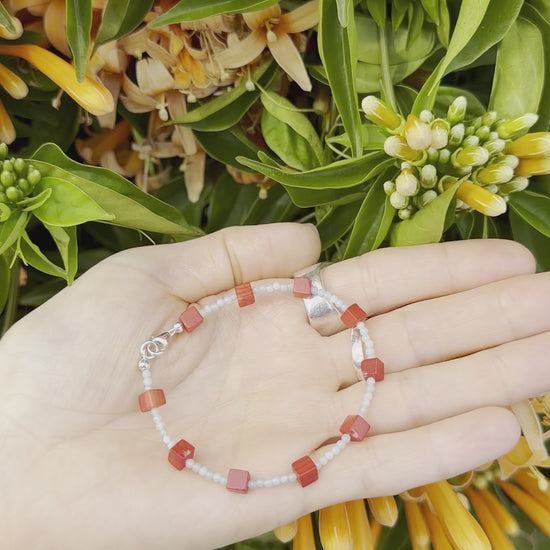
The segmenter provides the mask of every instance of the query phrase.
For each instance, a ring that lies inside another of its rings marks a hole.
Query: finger
[[[322,271],[324,287],[347,303],[357,302],[371,316],[414,302],[457,292],[498,280],[535,271],[534,259],[528,250],[515,242],[502,240],[469,240],[411,247],[381,249],[356,258],[332,265]]]
[[[169,293],[183,298],[190,303],[203,297],[229,289],[237,284],[266,278],[289,277],[296,271],[317,261],[320,251],[320,241],[316,229],[309,224],[282,223],[268,225],[228,228],[192,241],[169,245],[137,249],[117,255],[117,261],[138,263],[166,288]]]
[[[368,320],[367,325],[377,355],[384,361],[387,372],[395,372],[458,357],[520,338],[524,338],[550,329],[550,272],[515,277],[456,294],[412,304]],[[325,339],[327,354],[331,361],[331,368],[337,377],[336,386],[347,385],[356,381],[353,368],[349,368],[350,360],[341,360],[350,356],[350,333],[346,331]]]
[[[507,453],[518,441],[520,430],[517,420],[510,411],[495,406],[476,410],[426,426],[403,432],[368,437],[361,442],[352,443],[332,462],[320,471],[319,481],[307,488],[307,507],[312,510],[332,504],[361,498],[394,494],[438,480],[446,479],[477,467]],[[323,455],[324,449],[319,449],[319,456]]]
[[[405,430],[424,425],[471,410],[491,405],[506,407],[521,400],[537,396],[550,390],[550,331],[512,342],[455,360],[413,369],[390,375],[382,382],[377,384],[374,398],[369,408],[367,420],[372,427],[370,433],[386,433]],[[337,420],[357,409],[365,390],[364,384],[356,384],[337,393],[334,399],[334,418],[333,433],[338,433]]]

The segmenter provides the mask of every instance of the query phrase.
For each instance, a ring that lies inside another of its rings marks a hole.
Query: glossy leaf
[[[92,0],[66,0],[66,30],[67,40],[72,53],[77,79],[82,81],[86,73],[86,69],[88,58],[92,20]]]
[[[285,168],[270,166],[254,160],[238,157],[239,162],[287,186],[315,189],[335,189],[352,187],[364,182],[378,174],[388,166],[394,163],[393,159],[385,160],[385,153],[373,152],[356,159],[347,159],[335,162],[327,166],[303,172],[298,172]]]
[[[409,6],[409,23],[407,31],[407,45],[410,47],[416,40],[422,31],[424,22],[425,14],[423,9],[420,5],[411,3]]]
[[[323,205],[334,205],[343,202],[349,202],[355,200],[361,200],[365,195],[364,191],[353,189],[313,189],[285,186],[283,185],[288,195],[294,204],[301,208],[306,208]]]
[[[363,202],[357,215],[345,253],[343,258],[349,258],[357,256],[376,249],[382,244],[388,233],[395,216],[395,210],[389,202],[389,198],[385,193],[383,187],[383,182],[377,181],[371,187]]]
[[[239,156],[251,158],[256,158],[259,148],[255,143],[248,139],[241,129],[237,126],[216,132],[201,132],[196,130],[193,132],[196,139],[209,156],[222,163],[230,165],[241,170],[244,168],[236,159]]]
[[[361,125],[361,132],[362,150],[382,150],[385,140],[389,135],[387,131],[378,125],[367,123]],[[350,140],[346,132],[337,136],[332,136],[326,140],[328,143],[350,147]]]
[[[544,83],[538,110],[539,119],[530,131],[546,131],[550,125],[550,29],[550,5],[547,5],[545,11],[541,5],[542,0],[535,3],[537,9],[528,4],[523,6],[522,16],[538,27],[542,37],[544,53]]]
[[[7,259],[5,255],[0,255],[0,315],[3,310],[6,304],[9,294],[11,275],[9,265]]]
[[[41,206],[51,197],[52,191],[50,188],[46,188],[37,195],[32,196],[22,200],[18,202],[18,206],[23,207],[23,210],[27,212],[33,211]]]
[[[318,135],[308,118],[293,105],[289,100],[269,91],[263,91],[261,101],[264,108],[262,115],[262,135],[267,144],[285,163],[294,168],[302,170],[308,170],[324,164],[324,152]]]
[[[242,78],[240,84],[230,91],[205,102],[172,122],[176,124],[181,124],[203,132],[212,132],[225,130],[237,124],[248,110],[260,96],[260,91],[257,87],[254,91],[247,91],[246,86],[246,80]],[[277,65],[273,62],[269,64],[263,64],[252,73],[252,80],[257,80],[262,88],[268,87],[277,72]]]
[[[458,17],[446,54],[438,64],[436,68],[423,86],[418,96],[413,109],[413,113],[418,115],[424,109],[431,110],[435,99],[440,82],[443,77],[446,73],[449,66],[458,55],[468,44],[480,26],[491,0],[462,0]]]
[[[449,44],[450,24],[450,17],[449,10],[447,4],[447,0],[438,0],[439,6],[439,24],[437,24],[437,34],[440,42],[447,48]]]
[[[269,7],[277,3],[277,0],[210,0],[206,2],[203,0],[180,0],[178,3],[165,13],[152,21],[149,26],[153,28],[184,21],[193,21],[205,18],[210,16],[231,13],[240,13],[249,11],[253,11]]]
[[[353,0],[335,0],[337,5],[338,17],[339,22],[342,27],[346,27],[348,25],[350,13],[354,13],[349,8],[350,2],[353,6]]]
[[[110,221],[114,219],[115,215],[106,211],[97,204],[91,197],[67,180],[52,176],[44,176],[36,186],[36,190],[40,193],[47,189],[51,189],[51,197],[32,212],[42,222],[57,226],[69,226],[97,220]]]
[[[121,37],[129,33],[142,23],[146,14],[150,11],[153,4],[153,0],[109,0],[106,7],[101,20],[94,43],[94,49],[103,44]]]
[[[347,17],[348,23],[345,28],[340,25],[336,3],[332,0],[319,0],[318,46],[319,52],[332,92],[332,97],[340,115],[345,130],[350,137],[352,155],[357,156],[361,155],[360,117],[356,86],[357,54],[357,36],[352,2],[347,3],[348,13]]]
[[[390,235],[390,240],[391,246],[405,246],[440,242],[448,223],[448,215],[450,211],[454,216],[455,196],[458,188],[462,181],[460,180],[440,195],[428,205],[415,213],[410,219],[402,221],[394,225]]]
[[[409,6],[410,0],[393,0],[392,5],[391,13],[392,25],[394,32],[400,28],[403,21],[407,12]]]
[[[101,168],[80,164],[66,157],[60,149],[51,144],[45,144],[33,156],[32,162],[40,171],[43,175],[56,177],[67,181],[81,190],[107,211],[115,215],[112,223],[126,227],[183,236],[188,238],[202,234],[201,230],[188,224],[180,213],[176,209],[141,191],[127,180],[111,171]]]
[[[38,246],[32,242],[25,231],[19,243],[19,250],[21,258],[26,265],[30,265],[36,269],[51,276],[65,278],[65,272],[63,269],[56,265],[44,255]]]
[[[5,8],[3,3],[0,3],[0,26],[5,27],[11,35],[16,35],[17,30],[8,11]],[[2,309],[0,306],[0,311]]]
[[[386,23],[387,9],[387,5],[386,0],[366,0],[366,5],[370,15],[376,23],[380,29],[385,28]]]
[[[78,268],[78,247],[76,231],[76,227],[58,227],[45,224],[46,228],[51,235],[61,256],[65,271],[65,278],[68,284],[72,284]]]
[[[321,242],[321,249],[325,250],[342,238],[351,228],[361,205],[361,201],[356,201],[346,204],[330,209],[328,213],[324,216],[316,226],[320,236]]]
[[[524,18],[519,18],[510,29],[506,36],[499,45],[490,104],[490,109],[495,110],[503,117],[510,118],[529,112],[537,112],[542,95],[545,77],[544,48],[543,37],[538,27]]]
[[[12,246],[22,234],[26,226],[30,214],[20,211],[13,214],[7,221],[0,224],[0,255],[4,254],[8,248]]]
[[[535,229],[512,209],[510,209],[509,216],[510,223],[514,239],[524,245],[532,252],[535,257],[537,265],[537,271],[550,271],[550,239]]]
[[[508,203],[509,207],[513,211],[535,229],[547,237],[550,237],[550,197],[545,195],[526,190],[526,191],[510,194]]]
[[[439,23],[439,8],[440,0],[420,0],[423,8],[435,24],[438,25]]]

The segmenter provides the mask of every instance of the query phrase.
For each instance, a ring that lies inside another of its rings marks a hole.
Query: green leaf
[[[436,68],[423,86],[418,96],[413,109],[413,113],[417,115],[424,109],[431,110],[435,99],[440,82],[451,63],[468,44],[480,26],[491,0],[463,0],[460,5],[460,12],[446,54],[438,64]]]
[[[94,50],[101,45],[112,40],[119,38],[129,33],[142,23],[146,14],[150,11],[153,4],[153,0],[109,0],[102,17],[94,43]]]
[[[482,115],[487,111],[487,107],[471,92],[466,89],[449,86],[440,86],[436,98],[433,108],[434,115],[445,119],[449,107],[454,100],[459,96],[464,96],[467,100],[467,104],[466,119],[472,119]]]
[[[392,25],[394,32],[399,29],[403,21],[408,9],[409,5],[409,0],[393,0],[391,13]]]
[[[381,180],[372,185],[367,194],[356,217],[352,232],[344,255],[345,259],[357,256],[373,250],[379,247],[386,237],[388,233],[395,216],[395,210],[389,202],[389,197],[385,194]]]
[[[17,30],[9,13],[5,8],[3,3],[0,3],[0,26],[6,28],[9,33],[13,35],[16,34]],[[0,307],[0,311],[3,309]]]
[[[508,204],[513,211],[535,229],[547,237],[550,237],[550,197],[527,190],[526,191],[510,194]]]
[[[11,275],[9,264],[5,255],[1,255],[0,258],[0,315],[3,310],[6,304],[9,294]]]
[[[10,217],[12,213],[12,212],[11,208],[7,205],[3,203],[0,203],[0,223],[7,221]]]
[[[336,189],[356,186],[375,176],[390,165],[394,164],[394,159],[388,159],[384,153],[373,152],[356,159],[347,159],[335,162],[327,166],[303,172],[297,172],[289,169],[270,166],[254,160],[240,157],[236,159],[243,164],[287,186],[314,189]]]
[[[361,200],[365,194],[362,190],[358,191],[354,189],[313,189],[294,187],[283,186],[293,203],[300,208],[306,208],[323,205],[335,205],[342,201],[347,202],[357,200]]]
[[[362,150],[382,150],[385,140],[390,135],[383,127],[370,123],[366,123],[361,125],[361,132]],[[327,143],[339,145],[346,147],[350,147],[350,139],[346,132],[337,136],[333,136],[326,139]]]
[[[541,99],[545,80],[544,46],[542,34],[537,26],[524,18],[520,17],[499,45],[489,109],[496,110],[501,117],[510,118],[529,112],[536,113]]]
[[[524,245],[532,252],[535,257],[538,271],[550,271],[550,255],[548,252],[550,249],[550,239],[535,229],[522,217],[516,213],[514,209],[510,209],[509,214],[509,218],[514,240]]]
[[[361,201],[355,201],[351,203],[346,204],[330,209],[328,213],[323,217],[317,225],[317,229],[319,233],[321,241],[321,249],[325,250],[342,238],[350,229],[353,225],[355,219],[361,205]]]
[[[424,22],[424,11],[420,5],[416,4],[410,4],[409,9],[409,23],[407,31],[407,43],[410,47],[416,40],[420,34],[422,30]]]
[[[288,100],[270,91],[263,91],[261,98],[264,109],[262,116],[262,134],[267,144],[285,163],[294,168],[302,170],[312,169],[325,163],[324,151],[318,135],[308,118]]]
[[[80,164],[66,157],[60,149],[51,144],[45,144],[33,155],[32,162],[44,176],[53,176],[67,181],[80,189],[90,197],[105,210],[115,215],[111,223],[130,228],[182,236],[188,238],[194,237],[202,234],[201,230],[188,224],[179,211],[148,194],[143,192],[127,180],[111,171],[101,168]]]
[[[227,129],[239,123],[242,117],[260,96],[260,90],[248,91],[246,87],[246,80],[242,78],[240,83],[232,90],[205,102],[181,117],[172,121],[175,124],[181,124],[202,132],[215,132]],[[259,66],[252,74],[251,78],[259,83],[261,88],[267,88],[278,71],[276,63],[272,62]]]
[[[440,0],[420,0],[423,8],[435,24],[438,25],[439,23],[439,6]]]
[[[349,7],[350,2],[353,6],[353,0],[336,0],[337,9],[338,13],[338,18],[339,22],[342,27],[346,27],[349,22],[349,14],[354,12],[352,7],[351,11]]]
[[[386,0],[366,0],[366,5],[369,12],[372,18],[376,23],[380,29],[384,29],[386,24],[386,17],[387,5]]]
[[[7,221],[0,224],[0,255],[3,255],[5,251],[13,245],[22,234],[26,226],[30,214],[20,211],[14,213]]]
[[[187,21],[193,21],[205,18],[210,16],[231,13],[240,13],[262,9],[276,4],[278,0],[209,0],[206,2],[203,0],[181,0],[177,4],[165,13],[152,21],[149,25],[150,28],[157,28],[165,25]]]
[[[360,115],[356,87],[357,52],[357,39],[355,21],[352,2],[347,3],[348,15],[348,23],[347,27],[342,27],[339,22],[336,3],[332,0],[320,0],[319,7],[318,42],[319,53],[332,91],[332,96],[342,120],[343,125],[345,130],[350,137],[352,154],[358,157],[361,153]]]
[[[248,139],[241,129],[237,126],[234,127],[216,132],[201,132],[194,129],[193,133],[198,142],[210,157],[224,164],[227,164],[242,170],[242,165],[235,160],[239,156],[251,158],[256,158],[259,148],[255,143]]]
[[[47,188],[38,194],[19,201],[18,206],[23,206],[23,210],[27,212],[33,211],[41,206],[51,197],[52,191],[50,188]]]
[[[463,180],[458,180],[454,185],[445,191],[425,207],[415,213],[410,219],[402,221],[394,225],[390,235],[390,240],[391,246],[405,246],[431,243],[435,243],[440,241],[446,228],[448,217],[448,213],[454,209],[456,191]]]
[[[82,81],[86,73],[86,69],[88,58],[92,20],[92,0],[66,0],[66,34],[68,43],[72,53],[74,62],[76,75],[78,80]]]
[[[437,34],[440,41],[447,48],[449,44],[450,24],[450,16],[447,4],[447,0],[439,0],[439,23],[437,26]]]
[[[57,226],[69,226],[81,224],[89,221],[104,220],[113,220],[115,216],[101,208],[90,196],[68,181],[59,177],[45,176],[40,180],[35,189],[40,193],[47,189],[51,189],[51,197],[32,212],[42,222]]]
[[[51,235],[56,245],[61,257],[65,270],[65,278],[70,286],[74,280],[78,267],[78,247],[76,231],[76,227],[60,227],[44,224]]]
[[[37,245],[32,242],[26,232],[24,232],[19,243],[19,252],[22,260],[26,265],[30,265],[36,269],[51,276],[65,278],[65,271],[61,268],[53,263],[43,254]]]

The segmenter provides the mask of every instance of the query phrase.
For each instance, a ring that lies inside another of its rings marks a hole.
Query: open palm
[[[0,343],[0,359],[4,381],[0,389],[0,488],[4,496],[0,524],[14,548],[37,547],[42,549],[153,548],[211,549],[266,531],[320,507],[354,498],[390,494],[470,469],[507,452],[516,442],[520,430],[507,405],[550,389],[549,329],[550,279],[546,274],[533,275],[533,260],[521,246],[505,241],[466,242],[380,251],[328,267],[324,272],[325,287],[348,303],[357,302],[370,314],[367,323],[377,354],[386,364],[387,378],[379,384],[367,419],[373,428],[364,442],[351,444],[339,458],[321,471],[319,481],[302,490],[298,483],[236,495],[188,471],[177,471],[167,462],[167,451],[147,414],[139,412],[136,396],[143,390],[137,365],[141,343],[172,326],[189,303],[209,304],[240,282],[283,279],[318,260],[319,239],[310,227],[284,224],[226,230],[191,242],[126,251],[107,259],[11,329]],[[322,337],[308,323],[302,301],[289,295],[262,295],[253,306],[241,309],[233,304],[207,317],[196,331],[175,336],[165,354],[152,363],[153,387],[165,389],[168,404],[161,409],[165,424],[176,441],[182,437],[196,446],[195,459],[224,475],[230,467],[250,470],[255,478],[290,472],[290,463],[338,437],[341,420],[358,409],[364,385],[357,382],[351,360],[349,330]]]

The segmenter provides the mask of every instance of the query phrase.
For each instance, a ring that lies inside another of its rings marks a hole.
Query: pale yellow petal
[[[152,58],[144,58],[136,62],[136,77],[138,85],[142,92],[152,96],[174,88],[174,80],[171,74],[159,60]]]
[[[193,203],[198,201],[202,190],[204,186],[204,175],[206,155],[202,150],[194,155],[187,157],[185,164],[185,184],[189,200]]]
[[[146,27],[144,27],[126,36],[117,41],[119,46],[124,52],[133,57],[134,57],[140,60],[147,48],[147,44],[148,36]]]
[[[66,20],[66,15],[65,0],[51,0],[45,12],[43,20],[46,37],[53,46],[67,57],[72,57],[71,51],[67,42],[65,20]]]
[[[284,543],[290,542],[296,535],[298,528],[298,523],[296,520],[294,521],[279,527],[275,528],[273,531],[278,540]]]
[[[120,98],[125,107],[131,112],[138,113],[142,113],[149,112],[155,109],[157,105],[156,99],[145,94],[144,94],[136,84],[132,82],[130,78],[123,74],[122,87],[125,94]]]
[[[178,125],[174,127],[172,139],[178,143],[179,145],[187,155],[194,155],[198,149],[196,140],[191,129],[184,126]],[[172,120],[178,119],[187,112],[185,95],[177,91],[171,91],[166,94],[166,99],[169,113]]]
[[[254,30],[262,26],[271,19],[278,19],[281,14],[281,8],[277,3],[276,5],[263,9],[251,12],[246,12],[242,14],[243,17],[248,27]]]
[[[353,543],[350,526],[345,504],[337,504],[320,509],[319,512],[319,536],[324,550],[352,550]]]
[[[113,97],[115,103],[117,105],[122,83],[122,75],[114,73],[104,73],[101,79],[103,83],[109,91]],[[117,114],[115,108],[113,111],[105,115],[97,116],[99,124],[102,128],[107,128],[111,129],[115,127]]]
[[[23,27],[20,20],[14,17],[10,17],[14,30],[12,31],[0,24],[0,37],[10,40],[14,40],[18,38],[22,35],[23,31]]]
[[[376,520],[384,526],[392,527],[396,523],[398,516],[398,509],[394,496],[384,496],[382,497],[376,497],[367,499],[370,510]]]
[[[16,138],[16,134],[15,129],[11,120],[2,102],[0,100],[0,141],[9,144],[13,142]]]
[[[9,4],[12,12],[16,13],[17,12],[24,9],[30,9],[38,7],[42,7],[46,8],[48,3],[51,0],[9,0]]]
[[[28,94],[28,88],[23,80],[4,65],[0,64],[0,84],[8,93],[12,97],[16,99],[21,99]]]
[[[318,0],[314,0],[302,5],[295,9],[282,15],[279,23],[277,26],[277,31],[288,33],[296,33],[304,31],[315,26],[319,22],[318,5]]]
[[[350,524],[353,543],[353,547],[363,550],[374,550],[373,540],[371,530],[366,511],[364,500],[353,500],[355,501],[346,502],[345,504]]]
[[[168,69],[176,65],[177,60],[177,56],[173,55],[154,41],[147,39],[146,42],[146,51],[149,56],[154,59],[161,62],[164,66]]]
[[[309,91],[313,88],[301,56],[291,38],[286,34],[277,34],[277,39],[266,43],[276,61],[287,74],[305,91]]]
[[[106,71],[114,73],[120,73],[125,71],[128,65],[128,57],[117,45],[117,41],[111,41],[98,47],[94,55],[100,58],[103,64],[101,68]]]
[[[131,135],[131,127],[129,123],[123,119],[112,129],[102,133],[93,135],[92,137],[85,139],[76,139],[75,144],[76,148],[80,156],[89,164],[98,164],[103,153],[107,151],[114,151],[124,144],[127,144]]]
[[[257,29],[244,39],[220,52],[216,56],[218,62],[225,68],[237,68],[245,66],[259,56],[265,48],[266,44],[265,30]]]
[[[428,527],[419,505],[417,502],[410,500],[403,500],[404,504],[407,523],[411,541],[418,546],[424,546],[429,545],[430,539]]]

